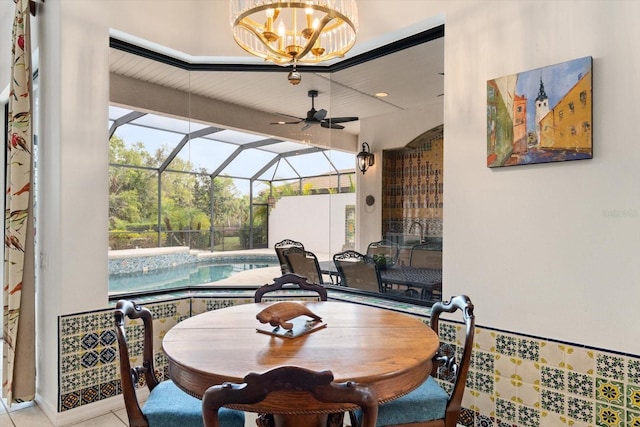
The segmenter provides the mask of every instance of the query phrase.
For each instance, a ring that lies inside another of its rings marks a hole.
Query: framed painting
[[[592,57],[585,57],[487,81],[487,166],[491,168],[509,166],[586,159],[592,159]]]

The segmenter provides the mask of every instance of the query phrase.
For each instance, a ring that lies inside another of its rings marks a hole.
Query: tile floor
[[[53,425],[42,411],[37,404],[33,403],[14,404],[10,409],[7,408],[5,400],[3,398],[0,407],[0,427],[48,427]],[[128,426],[127,416],[125,410],[121,410],[110,412],[104,415],[74,424],[69,425],[68,427],[123,427]],[[252,427],[256,426],[255,419],[255,414],[247,413],[246,422],[247,427]]]

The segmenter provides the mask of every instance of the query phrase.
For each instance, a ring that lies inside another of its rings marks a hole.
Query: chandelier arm
[[[342,0],[348,3],[339,7],[334,7],[317,0],[300,1],[302,0],[278,1],[272,0],[268,3],[257,0],[231,0],[232,25],[236,42],[249,53],[280,65],[295,63],[317,63],[344,56],[354,45],[357,35],[357,8],[354,0]],[[274,25],[283,19],[285,9],[297,10],[311,9],[323,15],[311,25],[308,13],[306,26],[300,33],[295,27],[295,14],[293,20],[295,33],[291,33],[287,24],[286,36],[277,34],[285,39],[273,44],[277,40]],[[256,12],[267,12],[267,23],[258,23],[252,16],[257,17]],[[249,43],[250,38],[254,39],[258,44]],[[324,34],[328,35],[325,41],[324,36],[319,39]],[[243,29],[250,32],[242,34]],[[293,39],[292,44],[287,38]],[[322,40],[323,46],[317,41]]]
[[[250,32],[255,36],[260,39],[266,49],[273,54],[273,57],[269,56],[266,59],[270,60],[278,64],[287,64],[293,62],[293,57],[289,60],[283,60],[279,59],[284,55],[280,51],[272,48],[262,34],[254,28],[242,22],[240,22],[237,26]],[[256,56],[263,57],[253,50],[248,48],[243,45],[239,46],[249,53]]]

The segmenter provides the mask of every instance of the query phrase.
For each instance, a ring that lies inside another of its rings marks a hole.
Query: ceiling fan
[[[308,96],[312,98],[312,107],[307,113],[305,118],[298,117],[280,113],[275,113],[285,117],[289,117],[297,119],[297,121],[287,121],[289,122],[282,121],[270,123],[273,125],[292,124],[306,123],[301,130],[305,130],[313,125],[320,124],[322,127],[332,129],[344,129],[344,127],[338,123],[350,122],[359,120],[359,118],[354,116],[346,117],[342,117],[326,118],[327,112],[325,109],[316,110],[314,104],[314,100],[318,95],[318,90],[308,90]]]

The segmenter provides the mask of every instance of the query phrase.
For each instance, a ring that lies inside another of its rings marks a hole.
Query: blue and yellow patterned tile
[[[624,357],[605,353],[597,353],[597,368],[596,372],[598,376],[612,379],[620,381],[623,381],[625,376],[625,361]]]
[[[619,406],[624,406],[625,402],[624,383],[621,382],[603,378],[596,378],[596,401]]]
[[[474,349],[480,350],[486,352],[492,353],[496,351],[496,333],[492,331],[482,328],[476,328],[474,339]]]
[[[540,352],[540,341],[527,338],[520,338],[518,341],[517,356],[522,359],[535,362],[539,362]]]
[[[594,385],[595,381],[592,375],[583,374],[571,371],[567,372],[567,392],[578,395],[588,398],[595,398],[595,387]]]
[[[567,396],[567,416],[578,421],[592,423],[594,419],[594,415],[595,405],[593,401],[579,398],[571,396]]]
[[[627,384],[626,389],[626,407],[630,410],[640,412],[640,386],[638,386]]]
[[[540,413],[540,427],[550,427],[567,426],[576,427],[576,424],[566,416],[554,412],[550,412],[543,409]]]
[[[495,415],[495,400],[493,394],[478,392],[473,392],[473,398],[470,406],[465,406],[463,403],[463,407],[468,407],[482,414],[489,415]]]
[[[526,427],[538,427],[540,424],[540,418],[541,418],[539,409],[523,405],[517,405],[517,422],[519,426]]]
[[[477,414],[476,413],[474,426],[477,427],[493,427],[495,426],[494,421],[489,417],[485,415],[481,414]]]
[[[582,347],[566,346],[566,354],[565,361],[566,369],[585,374],[595,374],[596,365],[595,352],[591,350]]]
[[[566,398],[565,394],[556,391],[542,388],[540,394],[541,404],[540,406],[543,411],[547,411],[556,414],[564,415],[566,407]]]
[[[446,322],[439,322],[439,330],[438,335],[441,341],[452,343],[457,343],[457,329],[456,325]]]
[[[528,383],[523,383],[518,389],[518,402],[529,407],[540,408],[540,386]]]
[[[626,413],[627,413],[626,418],[626,426],[631,427],[640,427],[640,412],[630,411],[632,410],[627,410]]]
[[[614,406],[597,403],[596,406],[596,425],[606,427],[626,427],[626,418],[624,409]]]
[[[627,382],[636,385],[640,386],[640,358],[629,358],[627,362]]]
[[[566,345],[547,341],[542,341],[540,344],[540,362],[551,366],[560,367],[565,367]]]
[[[490,353],[478,350],[474,350],[472,353],[472,361],[471,366],[475,369],[483,372],[494,373],[495,366],[494,363],[494,355]]]
[[[79,390],[68,393],[63,393],[60,398],[59,408],[61,412],[79,407],[82,404]]]
[[[544,387],[560,391],[564,391],[566,384],[566,378],[567,372],[563,369],[551,366],[543,365],[540,371],[540,384]]]
[[[505,356],[507,355],[496,354],[494,357],[495,374],[500,376],[507,377],[512,377],[516,375],[517,371],[517,367],[519,360],[513,357]]]
[[[497,418],[512,423],[516,421],[516,402],[508,399],[496,398],[495,403],[496,412],[495,413]]]
[[[495,376],[494,383],[494,395],[504,400],[516,402],[518,394],[518,388],[522,386],[522,382],[516,380],[512,378],[500,376]]]
[[[496,353],[507,356],[515,357],[517,354],[518,340],[515,336],[511,335],[501,334],[496,335]]]
[[[493,374],[482,373],[480,372],[475,372],[474,387],[477,391],[492,394],[493,394],[494,390],[494,378]]]
[[[540,384],[541,375],[540,370],[540,363],[529,360],[520,359],[516,366],[516,374],[518,378],[522,381],[526,383],[536,384]]]

